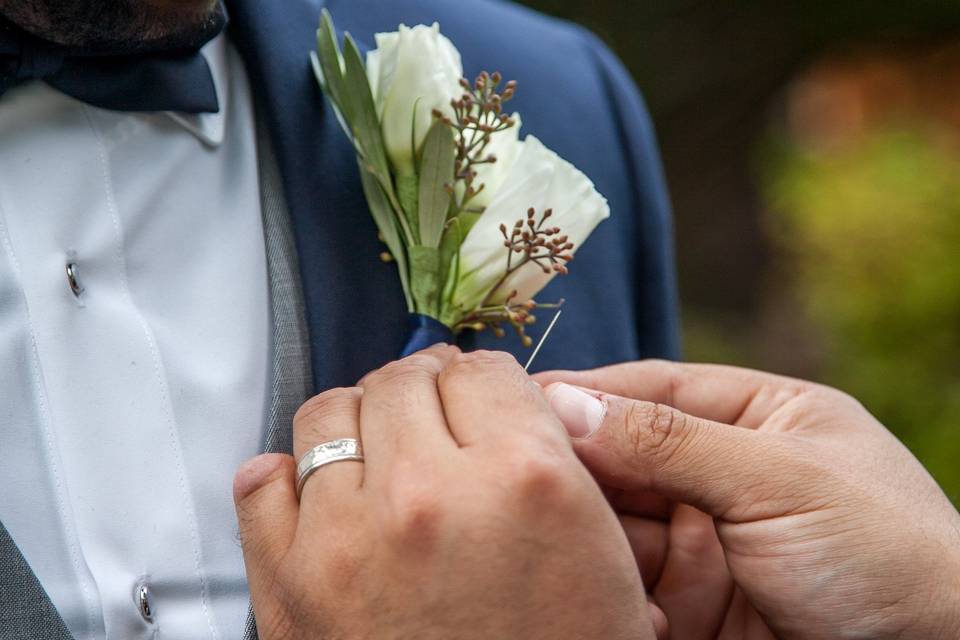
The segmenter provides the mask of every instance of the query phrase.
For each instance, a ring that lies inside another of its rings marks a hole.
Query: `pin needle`
[[[537,344],[533,352],[525,365],[524,370],[528,371],[533,362],[559,318],[563,309],[559,309],[555,315],[541,338]]]

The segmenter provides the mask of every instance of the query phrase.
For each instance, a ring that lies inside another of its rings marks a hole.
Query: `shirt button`
[[[153,622],[153,613],[149,589],[146,585],[141,583],[136,586],[134,594],[136,603],[141,616],[146,622],[151,623]]]
[[[69,286],[71,291],[75,297],[79,298],[84,291],[84,289],[79,280],[78,265],[72,261],[66,264],[66,274]]]

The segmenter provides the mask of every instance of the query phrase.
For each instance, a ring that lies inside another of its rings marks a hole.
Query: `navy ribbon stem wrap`
[[[409,335],[408,341],[401,352],[400,357],[402,358],[439,343],[454,344],[455,337],[451,329],[436,319],[422,314],[410,314],[408,319]]]

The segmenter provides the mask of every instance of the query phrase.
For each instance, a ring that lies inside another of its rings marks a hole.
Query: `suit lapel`
[[[234,41],[244,58],[252,86],[257,89],[272,138],[295,233],[311,343],[314,381],[316,390],[355,383],[360,376],[395,357],[403,345],[406,311],[394,264],[382,264],[377,258],[383,249],[363,197],[353,151],[334,118],[324,113],[326,106],[312,74],[308,54],[315,46],[315,36],[321,5],[307,0],[289,0],[281,4],[251,0],[229,1]]]

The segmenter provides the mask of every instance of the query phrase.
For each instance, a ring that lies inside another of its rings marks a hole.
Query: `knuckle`
[[[526,375],[514,357],[508,353],[496,351],[478,351],[470,353],[459,354],[452,358],[440,373],[439,382],[441,386],[455,386],[463,384],[465,379],[469,379],[477,383],[508,380],[520,382]]]
[[[439,367],[438,359],[425,353],[417,353],[402,360],[391,362],[370,375],[364,385],[377,386],[385,386],[404,385],[414,381],[421,380],[425,377],[434,377]]]
[[[282,454],[262,454],[242,465],[234,475],[233,488],[234,500],[238,513],[242,512],[244,516],[251,521],[258,512],[254,506],[262,501],[260,497],[279,485],[277,483],[289,481],[292,476],[294,465],[292,457]]]
[[[370,392],[370,398],[376,397],[376,402],[383,406],[385,410],[396,415],[407,415],[430,401],[424,392],[430,386],[435,386],[438,367],[437,361],[433,357],[416,354],[405,359],[387,365],[371,376],[370,381],[365,383],[365,393]]]
[[[564,456],[546,447],[529,447],[518,446],[515,454],[506,461],[509,466],[510,490],[521,499],[531,499],[539,503],[555,505],[571,492],[572,485],[572,473],[569,460]]]
[[[665,460],[674,457],[682,444],[687,418],[684,414],[663,404],[634,402],[628,406],[623,423],[633,454],[639,459]]]
[[[859,400],[845,392],[835,388],[822,385],[812,385],[804,391],[807,391],[804,395],[807,401],[821,406],[828,407],[842,406],[848,409],[865,410]]]
[[[407,549],[422,549],[429,548],[431,541],[435,539],[445,515],[444,505],[433,485],[427,481],[412,478],[396,480],[391,489],[386,530],[387,536]]]
[[[501,366],[512,367],[518,364],[515,358],[509,353],[504,351],[488,350],[479,350],[470,354],[464,354],[470,359],[483,366]]]
[[[300,407],[296,413],[293,420],[294,425],[325,420],[334,417],[339,417],[346,413],[353,414],[362,392],[357,387],[331,389],[311,398]]]
[[[451,359],[446,369],[450,374],[471,373],[479,371],[504,370],[520,367],[514,357],[508,353],[500,351],[479,350],[474,352],[458,354]]]
[[[659,358],[646,358],[631,364],[638,367],[656,368],[674,371],[677,363],[667,360]]]
[[[530,457],[525,460],[519,470],[519,476],[518,483],[521,489],[528,493],[537,494],[552,494],[564,488],[566,476],[563,467],[553,455],[542,455],[535,457]]]

